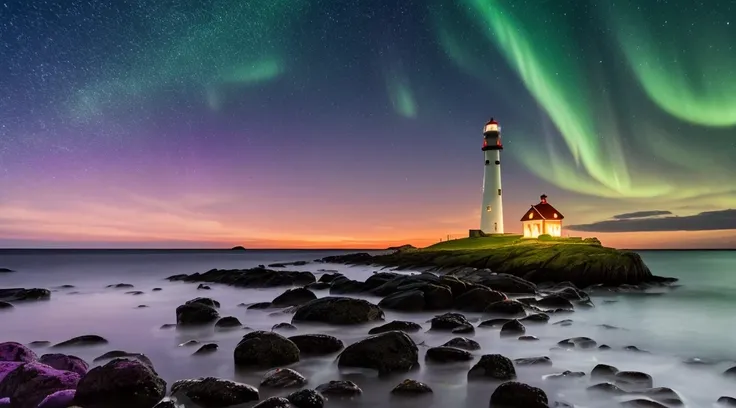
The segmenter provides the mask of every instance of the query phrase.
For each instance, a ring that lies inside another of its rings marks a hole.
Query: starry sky
[[[492,116],[501,123],[505,149],[502,154],[506,232],[521,231],[520,218],[543,192],[565,217],[564,235],[599,237],[606,245],[629,248],[736,247],[736,4],[730,0],[553,0],[0,0],[0,247],[224,247],[238,244],[254,248],[365,248],[407,243],[422,245],[465,235],[479,224],[483,164],[481,128]]]

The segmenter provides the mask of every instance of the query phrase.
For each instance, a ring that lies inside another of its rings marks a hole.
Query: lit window
[[[534,213],[532,212],[530,213],[528,218],[531,219],[533,219]]]
[[[491,206],[487,206],[486,209],[487,212],[491,212]]]
[[[553,216],[555,219],[558,218],[558,214],[556,213],[554,213]]]

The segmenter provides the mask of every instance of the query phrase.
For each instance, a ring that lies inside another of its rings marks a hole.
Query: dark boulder
[[[439,278],[439,283],[450,288],[454,298],[456,298],[462,295],[472,288],[473,288],[473,284],[469,285],[465,282],[453,276],[448,275],[444,275]]]
[[[396,321],[396,320],[380,326],[375,327],[369,330],[368,334],[372,335],[377,334],[384,333],[390,331],[402,331],[406,333],[414,333],[420,331],[422,328],[422,326],[418,324],[413,322],[403,321]]]
[[[298,306],[309,302],[318,298],[316,295],[308,289],[304,288],[294,288],[287,290],[283,293],[275,298],[271,303],[274,307],[281,307]]]
[[[270,368],[288,365],[299,361],[299,348],[290,340],[274,332],[259,331],[255,331],[245,335],[238,344],[234,351],[234,357],[235,365],[240,367],[265,368]]]
[[[261,310],[266,309],[273,308],[272,304],[269,302],[259,302],[253,304],[247,305],[247,309],[250,310]]]
[[[338,367],[354,367],[374,369],[381,374],[388,374],[394,372],[403,372],[408,371],[418,366],[418,348],[412,339],[405,333],[397,331],[393,331],[369,337],[347,347],[340,355],[338,359]]]
[[[388,310],[393,310],[409,312],[416,312],[425,310],[425,299],[424,294],[421,290],[416,289],[407,291],[394,293],[381,300],[378,304],[380,308]]]
[[[108,340],[100,336],[96,335],[82,335],[57,344],[53,345],[52,348],[79,347],[84,346],[94,346],[106,344],[108,343]]]
[[[327,397],[354,397],[362,394],[362,390],[354,382],[347,380],[342,381],[332,381],[319,385],[315,390]]]
[[[593,348],[597,346],[597,342],[591,338],[585,337],[576,337],[572,338],[566,339],[557,343],[559,347],[571,349],[570,348],[588,349]]]
[[[46,289],[34,288],[30,289],[22,288],[11,288],[9,289],[0,289],[0,301],[13,302],[48,300],[51,296],[51,292]]]
[[[0,301],[0,310],[4,310],[11,309],[14,307],[11,303],[3,301]]]
[[[17,342],[4,342],[0,344],[0,361],[17,362],[32,362],[37,360],[39,356],[29,348]]]
[[[736,407],[736,398],[731,397],[727,396],[721,396],[717,401],[718,404],[728,407]]]
[[[307,285],[316,281],[315,276],[310,272],[280,271],[276,271],[260,267],[242,270],[223,270],[215,269],[202,273],[196,273],[189,275],[176,275],[166,278],[171,281],[218,283],[239,287],[254,288],[265,288],[283,286],[302,286]]]
[[[183,326],[191,326],[208,324],[214,322],[220,318],[218,311],[214,307],[201,303],[189,303],[178,307],[177,306],[176,312],[177,324]]]
[[[330,283],[335,279],[339,277],[344,277],[344,275],[335,270],[327,270],[321,269],[317,271],[320,272],[326,272],[319,278],[318,282],[323,283]]]
[[[79,374],[67,371],[58,370],[38,362],[28,362],[20,365],[5,376],[0,384],[0,398],[10,398],[13,408],[35,408],[49,395],[57,391],[72,389],[76,388],[80,380]]]
[[[63,408],[72,407],[76,391],[77,390],[71,389],[67,389],[54,392],[46,397],[39,403],[38,408]]]
[[[287,398],[275,396],[272,396],[256,404],[251,408],[294,408],[290,401]]]
[[[295,370],[287,368],[277,368],[266,373],[259,385],[263,387],[281,388],[300,387],[306,385],[307,379]]]
[[[615,395],[615,396],[627,394],[628,393],[616,385],[607,381],[606,383],[601,383],[590,386],[586,388],[586,391],[598,393],[602,394]]]
[[[407,278],[408,276],[392,272],[379,272],[375,273],[366,279],[364,283],[364,290],[371,291],[375,289],[384,285],[389,282],[394,281],[398,278],[398,282],[402,281],[402,280]]]
[[[500,334],[502,336],[512,336],[516,337],[525,333],[525,328],[523,324],[518,321],[519,320],[514,319],[504,324],[501,329]]]
[[[215,308],[220,308],[221,306],[220,302],[217,301],[211,298],[203,297],[198,297],[196,298],[188,301],[184,304],[195,304],[193,303],[201,304]]]
[[[270,329],[273,331],[281,330],[282,331],[290,331],[297,330],[297,327],[289,323],[283,322],[281,323],[276,324]]]
[[[575,309],[571,301],[559,295],[556,294],[547,296],[539,300],[537,300],[536,305],[540,307],[555,309]]]
[[[441,346],[431,348],[426,351],[425,359],[430,362],[439,363],[449,363],[463,361],[469,361],[473,359],[473,355],[467,351],[452,347]]]
[[[326,290],[330,289],[331,285],[330,283],[322,282],[316,282],[304,286],[304,288],[311,290],[311,291]]]
[[[502,273],[495,273],[488,269],[483,269],[475,270],[465,269],[453,274],[454,276],[470,282],[482,285],[494,290],[505,293],[524,294],[533,294],[537,292],[537,288],[534,283],[513,275]]]
[[[119,284],[115,284],[107,285],[106,288],[123,289],[134,288],[134,285],[125,283],[117,283]]]
[[[546,380],[550,380],[554,381],[559,380],[565,380],[585,377],[585,372],[574,372],[567,370],[561,373],[552,374],[545,377]]]
[[[519,358],[514,360],[514,363],[521,366],[551,366],[552,362],[550,358],[546,356],[541,357]]]
[[[516,372],[512,361],[506,357],[499,354],[494,354],[490,355],[483,355],[478,363],[477,363],[468,371],[468,380],[480,379],[484,379],[504,381],[516,379]]]
[[[467,319],[465,316],[459,313],[450,312],[434,317],[431,321],[431,326],[430,330],[441,331],[450,331],[454,332],[459,329],[473,328],[472,324]]]
[[[0,273],[8,273],[15,272],[14,270],[7,268],[3,268],[5,267],[1,268],[0,269]]]
[[[529,323],[536,324],[542,323],[546,323],[550,320],[550,316],[544,313],[534,313],[518,320],[522,322],[529,324]]]
[[[236,317],[232,316],[221,317],[215,324],[215,327],[222,329],[231,328],[237,328],[242,326],[242,323]]]
[[[147,408],[151,407],[164,398],[166,391],[166,382],[162,379],[148,366],[136,360],[122,359],[115,359],[103,365],[91,369],[79,382],[75,396],[75,404],[85,408]]]
[[[452,291],[451,291],[450,287],[438,284],[426,283],[418,288],[423,292],[425,301],[425,310],[443,310],[452,308],[454,303]]]
[[[548,408],[548,399],[546,393],[540,389],[526,384],[513,381],[509,381],[499,385],[493,393],[490,400],[490,407],[517,408]]]
[[[489,328],[496,327],[500,327],[514,319],[502,318],[497,318],[493,319],[487,320],[481,322],[478,327]]]
[[[184,396],[199,406],[205,408],[223,408],[259,400],[259,391],[250,385],[212,377],[182,380],[177,381],[172,385],[171,390],[172,397],[179,395]]]
[[[455,337],[441,346],[448,347],[452,347],[465,350],[471,351],[480,350],[481,348],[480,344],[473,340],[463,337]]]
[[[344,297],[324,297],[307,303],[299,307],[294,315],[292,322],[305,321],[318,322],[330,324],[343,325],[360,324],[384,319],[384,312],[376,305],[362,299],[356,299]]]
[[[120,350],[114,350],[105,353],[98,357],[92,360],[95,363],[118,358],[124,358],[137,360],[146,365],[153,370],[154,368],[152,361],[145,355],[141,353],[133,353]]]
[[[500,292],[483,287],[476,287],[455,298],[454,307],[458,310],[468,312],[482,312],[490,305],[496,302],[507,300],[507,296]]]
[[[219,349],[219,345],[215,343],[208,343],[203,345],[192,354],[195,355],[206,355],[211,354],[215,352]]]
[[[298,335],[287,338],[291,341],[298,347],[301,355],[311,355],[315,356],[320,355],[325,355],[335,353],[343,349],[345,344],[339,339],[330,335],[320,334],[306,334],[302,335]]]
[[[723,375],[727,377],[736,377],[736,366],[734,366],[724,371]],[[0,350],[2,350],[1,348],[0,346]]]
[[[637,408],[668,408],[667,406],[655,401],[650,400],[641,398],[635,399],[621,402],[619,405],[622,407]]]
[[[51,343],[50,341],[33,341],[27,344],[30,347],[39,348],[48,347],[52,344]]]
[[[411,396],[427,394],[433,393],[433,391],[427,384],[417,381],[409,379],[406,379],[392,389],[391,394],[399,396]]]
[[[211,287],[207,285],[201,284],[199,284],[197,288],[199,290],[211,290]]]
[[[526,314],[524,304],[515,300],[506,300],[493,303],[489,305],[485,308],[484,313],[500,315],[513,316],[525,316]]]
[[[642,372],[632,371],[620,371],[615,374],[614,380],[616,384],[622,385],[630,389],[638,389],[653,388],[653,378],[648,374]]]
[[[325,397],[316,390],[308,389],[302,389],[289,394],[286,398],[297,408],[323,408],[325,403]]]
[[[39,362],[58,370],[74,372],[80,375],[80,377],[85,375],[89,369],[89,365],[85,361],[78,357],[72,355],[58,354],[45,354],[40,357]]]
[[[570,326],[574,323],[573,320],[569,319],[563,319],[565,320],[558,321],[552,324],[555,325],[559,325],[564,327],[569,326]]]
[[[349,254],[330,256],[317,260],[317,262],[326,263],[341,264],[364,265],[370,264],[372,262],[373,256],[367,253],[353,253]]]
[[[361,293],[364,292],[365,287],[364,282],[349,279],[343,276],[341,276],[331,281],[329,291],[330,294],[336,294],[340,295]]]
[[[522,336],[518,337],[518,340],[523,341],[539,341],[539,338],[535,336],[527,335]]]
[[[0,381],[1,383],[4,377],[12,371],[19,367],[21,365],[26,363],[22,362],[18,362],[0,361]]]

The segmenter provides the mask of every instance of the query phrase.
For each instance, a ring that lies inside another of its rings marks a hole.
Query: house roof
[[[524,215],[521,219],[521,221],[529,221],[537,219],[550,220],[561,220],[565,217],[551,205],[544,200],[538,204],[532,206]],[[528,218],[530,213],[533,214],[532,218]],[[557,217],[554,217],[556,213]]]

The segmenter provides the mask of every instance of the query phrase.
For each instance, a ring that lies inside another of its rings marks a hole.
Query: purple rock
[[[71,371],[83,376],[86,374],[89,368],[88,364],[80,358],[72,355],[58,354],[43,354],[38,361],[58,370]]]
[[[0,344],[0,361],[23,362],[30,362],[35,361],[39,358],[31,349],[17,342],[5,342]]]
[[[8,374],[0,384],[0,398],[9,397],[13,403],[13,408],[35,408],[49,395],[57,391],[64,390],[75,389],[81,377],[76,373],[59,370],[37,362],[23,364]]]
[[[47,396],[38,406],[38,408],[67,408],[73,406],[73,402],[75,394],[75,389],[70,389],[68,390],[63,390],[55,392],[52,394]]]
[[[0,400],[0,408],[5,407],[10,407],[10,399],[8,398],[3,398],[1,399]]]
[[[16,369],[16,368],[25,363],[17,362],[10,362],[0,361],[0,382],[2,382],[5,377],[12,371]]]
[[[148,366],[136,360],[120,359],[115,359],[103,365],[93,368],[77,384],[74,404],[87,408],[151,408],[164,398],[166,390],[166,382],[162,379]]]

